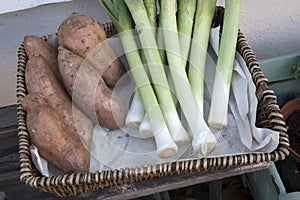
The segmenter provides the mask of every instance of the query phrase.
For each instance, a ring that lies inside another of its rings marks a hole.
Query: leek
[[[210,29],[214,15],[216,4],[216,0],[198,0],[197,9],[195,19],[195,23],[193,32],[191,48],[190,56],[189,75],[188,73],[189,78],[196,100],[198,106],[202,115],[204,110],[203,106],[204,100],[204,77],[206,61],[207,51],[210,33]]]
[[[151,76],[158,99],[163,111],[168,127],[173,138],[175,142],[180,143],[185,143],[191,141],[188,134],[182,125],[175,106],[173,101],[171,92],[168,83],[162,62],[160,56],[156,42],[155,35],[151,31],[151,27],[143,1],[137,0],[124,0],[129,10],[136,25],[136,29],[139,36],[146,59],[148,65],[148,69]]]
[[[140,125],[144,117],[145,112],[141,98],[137,90],[136,92],[135,90],[134,95],[125,119],[125,126],[133,128],[138,128]]]
[[[122,44],[124,50],[126,55],[127,60],[140,95],[141,95],[142,101],[150,121],[152,130],[153,130],[155,139],[158,156],[162,158],[170,157],[176,154],[178,148],[171,136],[160,107],[156,98],[155,94],[143,65],[136,43],[133,32],[131,30],[133,26],[131,17],[129,12],[123,0],[98,0],[102,5],[118,30]]]
[[[180,105],[188,124],[191,131],[193,135],[193,140],[192,144],[195,153],[200,154],[206,154],[214,148],[217,141],[213,133],[209,129],[200,112],[196,103],[193,92],[186,73],[185,68],[182,63],[184,62],[181,56],[181,52],[180,48],[178,32],[177,33],[176,12],[176,0],[161,0],[161,11],[160,16],[162,23],[163,32],[164,40],[169,68],[173,83],[176,95],[178,99]]]
[[[211,105],[208,119],[208,123],[210,127],[221,129],[227,126],[227,118],[229,95],[230,87],[233,68],[237,42],[239,22],[240,6],[240,0],[226,0],[225,5],[225,9],[223,25],[222,33],[219,52],[216,69],[212,94],[211,99]]]
[[[183,61],[183,66],[185,67],[188,59],[188,55],[189,53],[191,40],[194,22],[194,18],[196,9],[196,0],[178,0],[178,17],[177,24],[178,22],[179,41],[181,49],[181,54],[184,60]]]
[[[143,0],[146,10],[149,21],[151,25],[151,27],[153,27],[154,34],[155,34],[156,20],[157,11],[156,6],[156,2],[158,1],[154,0]]]
[[[166,64],[166,59],[165,48],[163,39],[162,24],[161,18],[159,18],[159,20],[157,32],[157,38],[156,38],[159,51],[159,52],[161,59],[162,62],[165,66]]]
[[[139,96],[138,91],[136,91],[133,97],[132,102],[130,106],[130,108],[126,116],[125,123],[126,127],[138,128],[144,117],[144,113],[145,113],[140,95]],[[152,27],[156,27],[156,17],[157,13],[156,4],[156,0],[143,0],[146,8],[147,14],[148,17]],[[143,50],[141,50],[141,58],[144,64],[146,63],[145,55],[144,54]],[[153,34],[155,34],[155,28],[153,28]],[[145,69],[147,70],[146,66]]]
[[[139,131],[140,135],[144,138],[149,138],[154,136],[153,131],[152,131],[150,122],[148,117],[147,114],[145,114],[143,119],[139,127]]]

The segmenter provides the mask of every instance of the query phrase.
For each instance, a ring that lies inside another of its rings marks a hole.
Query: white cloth
[[[235,57],[234,68],[231,84],[231,89],[229,103],[229,108],[236,122],[241,141],[250,151],[254,151],[269,152],[275,150],[278,145],[279,141],[279,133],[270,129],[262,128],[258,128],[255,126],[256,118],[256,112],[258,101],[255,94],[256,88],[254,84],[250,73],[245,62],[240,54],[237,52]],[[218,56],[219,42],[219,32],[220,26],[211,30],[210,42],[214,51]]]
[[[217,149],[206,156],[211,157],[241,154],[259,152],[271,152],[277,148],[279,141],[279,133],[270,129],[262,128],[257,128],[255,125],[256,118],[257,98],[255,94],[256,89],[248,69],[245,62],[238,52],[236,53],[232,78],[230,96],[229,101],[228,124],[226,128],[222,130],[212,130],[218,139],[218,145]],[[128,129],[109,132],[105,132],[101,127],[96,127],[94,131],[94,149],[91,151],[95,154],[94,161],[95,161],[91,167],[92,172],[97,170],[144,166],[155,163],[161,163],[182,160],[196,159],[198,157],[192,154],[192,149],[190,145],[181,147],[179,151],[174,157],[166,159],[161,159],[156,155],[155,148],[155,142],[153,138],[146,139],[136,138],[138,134],[137,130]],[[206,88],[204,116],[207,119],[210,103],[210,96],[208,95],[212,88],[214,73],[216,65],[219,45],[219,27],[211,29],[210,45],[208,52],[206,64],[205,78]],[[125,137],[123,132],[132,133]]]
[[[269,129],[255,127],[257,102],[258,103],[255,93],[256,89],[246,64],[242,57],[236,53],[229,100],[228,124],[226,128],[222,130],[212,130],[218,140],[218,144],[217,148],[205,157],[218,157],[251,153],[271,152],[278,146],[279,140],[279,133]],[[127,128],[123,128],[119,130],[110,131],[95,125],[91,147],[90,172],[114,169],[129,168],[169,162],[180,160],[186,160],[197,159],[198,157],[192,153],[191,145],[179,146],[179,152],[174,156],[167,159],[162,159],[157,156],[156,151],[155,142],[153,138],[146,139],[139,137],[138,129]],[[219,45],[219,27],[211,30],[210,44],[208,51],[206,63],[205,78],[206,87],[205,90],[204,115],[206,121],[210,105],[210,97],[209,92],[212,88],[214,73],[216,65]],[[118,87],[114,90],[121,98],[127,111],[130,95],[134,89],[134,83],[132,82],[126,85]],[[49,174],[46,164],[39,161],[39,159],[34,163],[40,167],[37,168],[42,170],[45,176],[58,174],[49,168]],[[110,40],[115,40],[119,43],[117,37]],[[34,156],[38,156],[37,151]]]

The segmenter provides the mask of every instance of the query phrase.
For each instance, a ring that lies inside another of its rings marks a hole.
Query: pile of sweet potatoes
[[[25,51],[28,57],[25,73],[25,81],[28,94],[24,98],[22,103],[23,107],[27,113],[27,127],[30,135],[31,143],[37,147],[40,155],[53,164],[65,173],[89,171],[90,154],[89,149],[92,138],[94,124],[98,124],[109,129],[116,129],[124,125],[125,114],[123,106],[119,98],[109,87],[115,86],[121,77],[125,75],[125,68],[108,44],[106,44],[106,35],[104,29],[97,20],[90,16],[78,13],[73,13],[62,22],[58,30],[58,47],[53,46],[43,39],[39,37],[30,35],[24,37],[24,43]]]

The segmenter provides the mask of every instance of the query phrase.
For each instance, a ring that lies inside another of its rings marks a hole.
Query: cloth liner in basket
[[[257,96],[259,100],[257,109],[256,122],[256,127],[268,128],[279,132],[279,144],[276,150],[270,153],[250,153],[238,155],[232,155],[217,157],[213,157],[155,164],[155,163],[140,167],[109,170],[97,171],[93,173],[88,172],[84,173],[69,174],[47,177],[41,175],[34,165],[30,152],[30,137],[26,125],[26,113],[22,106],[22,100],[27,93],[25,83],[25,70],[27,59],[23,43],[19,47],[18,54],[17,79],[17,104],[18,126],[19,146],[20,168],[20,180],[31,187],[59,196],[64,197],[88,192],[106,187],[134,182],[144,180],[155,177],[171,175],[175,173],[179,173],[197,171],[211,171],[221,168],[227,168],[263,162],[277,161],[285,159],[289,154],[288,148],[289,144],[286,127],[278,105],[276,97],[273,91],[268,89],[268,81],[261,70],[253,52],[247,42],[243,34],[239,31],[237,47],[237,50],[243,58],[246,63],[256,89]],[[108,37],[117,33],[111,23],[106,23],[104,27]],[[215,25],[219,25],[222,17],[223,8],[218,6],[214,22]],[[43,36],[43,39],[48,40],[50,36]]]

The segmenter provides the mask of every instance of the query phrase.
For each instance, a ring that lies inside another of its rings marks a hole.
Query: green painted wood
[[[279,187],[275,186],[273,181],[272,180],[273,178],[268,169],[264,170],[258,171],[257,172],[249,173],[245,175],[247,184],[248,185],[254,200],[273,200],[278,199],[279,194],[276,190],[276,187]]]
[[[268,169],[255,172],[246,174],[243,177],[252,194],[254,200],[267,200],[271,199],[288,200],[299,200],[300,198],[300,192],[286,193],[285,188],[281,180],[275,165],[272,161]]]
[[[300,198],[300,192],[292,192],[294,193],[290,193],[279,196],[279,200],[299,200]]]
[[[280,107],[282,106],[289,101],[295,98],[300,96],[300,79],[296,80],[291,80],[286,82],[282,82],[274,84],[271,84],[269,88],[273,90],[275,93],[277,97],[278,103]]]
[[[293,79],[294,75],[290,72],[290,68],[300,62],[300,52],[291,54],[285,55],[273,58],[261,60],[259,62],[262,70],[269,81],[269,86],[275,93],[278,99],[278,103],[280,107],[290,100],[296,97],[300,96],[300,79],[297,80]]]
[[[293,77],[293,74],[290,73],[290,70],[291,66],[296,65],[299,61],[300,63],[300,51],[296,53],[290,54],[277,57],[268,59],[264,59],[259,61],[261,69],[262,69],[265,75],[269,80],[269,82],[288,79]]]
[[[292,99],[300,96],[300,80],[293,79],[293,74],[290,73],[291,66],[296,65],[300,60],[300,52],[296,53],[273,58],[258,61],[262,70],[269,81],[269,88],[273,90],[278,98],[278,102],[279,106],[283,106],[287,102]],[[276,168],[274,164],[275,163],[271,163],[270,168],[265,170],[255,172],[246,174],[243,176],[244,180],[250,189],[254,199],[259,200],[271,199],[290,200],[296,200],[300,199],[300,192],[286,193],[285,188]]]

